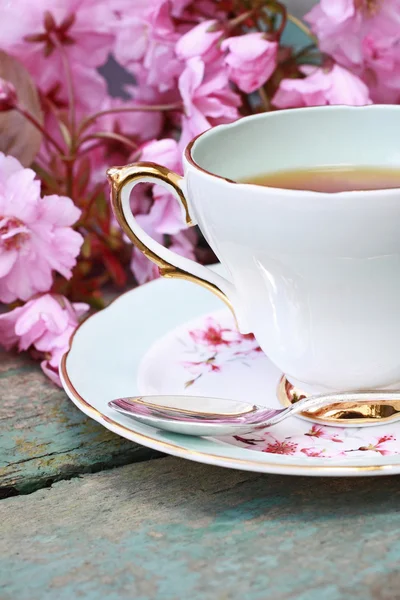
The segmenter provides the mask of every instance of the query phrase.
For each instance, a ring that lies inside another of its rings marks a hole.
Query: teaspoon
[[[400,401],[400,392],[374,390],[369,392],[352,392],[334,393],[312,396],[301,400],[285,408],[278,408],[264,407],[226,399],[191,396],[171,395],[127,397],[115,399],[108,403],[109,407],[140,422],[166,431],[193,436],[221,436],[248,433],[257,430],[273,426],[289,417],[304,411],[321,408],[332,403],[349,402],[363,404]]]

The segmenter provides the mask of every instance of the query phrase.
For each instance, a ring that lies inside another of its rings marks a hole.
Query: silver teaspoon
[[[374,390],[369,392],[353,392],[335,393],[313,396],[303,399],[288,407],[279,409],[254,405],[227,399],[198,397],[194,396],[170,395],[128,397],[115,399],[108,403],[109,407],[140,422],[166,431],[193,436],[222,436],[249,433],[258,429],[270,427],[282,421],[288,417],[307,410],[321,408],[332,403],[347,402],[366,404],[380,402],[400,401],[400,392]]]

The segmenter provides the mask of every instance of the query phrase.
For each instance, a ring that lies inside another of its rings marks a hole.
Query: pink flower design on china
[[[221,372],[221,367],[215,363],[216,355],[214,355],[206,359],[199,361],[183,361],[182,365],[187,367],[194,372],[196,372],[201,369],[205,366],[210,372]]]
[[[234,353],[234,356],[239,356],[243,357],[252,355],[261,354],[263,353],[262,348],[258,345],[254,346],[247,349],[240,349]]]
[[[7,303],[20,299],[27,300],[36,293],[48,291],[52,284],[52,274],[55,270],[68,279],[71,275],[71,270],[75,265],[83,240],[82,236],[71,228],[82,212],[75,206],[70,198],[54,195],[40,197],[40,182],[35,177],[34,170],[23,168],[17,159],[0,153],[0,301]]]
[[[300,448],[300,452],[305,455],[312,458],[336,458],[341,456],[343,457],[347,456],[345,450],[340,451],[336,451],[336,447],[335,449],[324,448],[322,449],[315,447],[308,447],[306,448]]]
[[[204,376],[207,372],[212,373],[219,373],[221,370],[221,366],[215,362],[217,358],[217,353],[211,356],[202,360],[196,361],[184,361],[180,364],[185,368],[195,375],[192,379],[187,380],[184,385],[185,389],[192,386],[196,381]]]
[[[23,351],[32,348],[39,352],[42,359],[41,366],[45,374],[54,382],[61,385],[58,373],[58,368],[62,355],[68,350],[70,337],[77,326],[79,318],[88,310],[89,306],[83,303],[71,303],[63,296],[54,296],[50,294],[45,294],[29,301],[24,305],[0,315],[0,345],[8,349],[16,346],[19,351]]]
[[[303,448],[299,451],[309,457],[322,457],[325,455],[326,449],[320,449],[313,447],[315,448]]]
[[[277,54],[278,46],[277,42],[267,40],[262,32],[254,32],[225,39],[221,45],[221,49],[228,52],[224,59],[228,67],[229,78],[243,91],[247,93],[252,93],[266,83],[274,71],[277,65]]]
[[[396,442],[396,438],[392,435],[384,435],[378,438],[377,438],[375,442],[371,442],[365,445],[358,448],[358,450],[363,451],[374,451],[384,456],[389,455],[395,454],[398,452],[393,452],[388,445],[391,442]]]
[[[230,346],[237,341],[238,333],[230,328],[222,327],[214,318],[210,317],[205,321],[205,328],[192,330],[188,334],[195,343],[207,346],[214,349]]]
[[[285,440],[280,441],[276,439],[275,441],[268,443],[266,447],[261,452],[269,453],[287,455],[291,455],[295,454],[297,449],[298,445],[297,443]]]
[[[327,439],[333,442],[339,443],[343,443],[344,440],[339,438],[337,433],[332,434],[327,428],[317,425],[313,425],[309,431],[304,434],[309,437],[317,438],[322,439]]]
[[[336,64],[329,68],[315,67],[307,65],[300,68],[301,72],[306,76],[302,79],[283,79],[277,91],[272,99],[272,103],[278,108],[285,108],[342,104],[358,106],[366,105],[372,103],[367,85],[358,77],[340,65]]]

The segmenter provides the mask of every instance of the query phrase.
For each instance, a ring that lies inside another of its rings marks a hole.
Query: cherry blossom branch
[[[112,132],[97,132],[87,136],[80,140],[78,148],[86,142],[95,139],[103,139],[117,141],[122,143],[130,147],[134,150],[137,150],[138,145],[124,135]]]
[[[256,13],[256,12],[262,7],[258,6],[242,14],[227,22],[226,26],[225,27],[225,31],[228,31],[235,28],[243,23]],[[212,31],[218,30],[218,29],[220,25],[216,24],[215,26],[211,28],[211,32]]]
[[[71,144],[73,147],[75,141],[76,121],[76,103],[75,92],[72,75],[72,72],[69,60],[64,47],[59,42],[55,36],[55,43],[60,53],[60,56],[63,64],[66,82],[67,91],[68,95],[69,107],[69,115],[71,139]]]
[[[15,110],[25,117],[30,123],[35,126],[35,127],[43,136],[60,154],[62,156],[65,154],[64,150],[58,142],[53,138],[36,118],[28,111],[18,104],[15,106]]]
[[[281,22],[279,27],[277,31],[276,32],[277,38],[278,36],[279,40],[286,26],[288,17],[286,7],[279,3],[276,3],[273,9],[281,15]]]
[[[271,111],[271,106],[270,101],[264,88],[265,87],[258,88],[258,92],[265,112]]]
[[[101,111],[83,120],[80,125],[78,132],[78,135],[80,135],[93,123],[99,118],[106,115],[113,114],[121,113],[138,112],[156,112],[167,111],[180,110],[182,107],[182,103],[180,102],[178,103],[162,105],[139,105],[128,107],[113,108]]]
[[[292,22],[295,25],[312,40],[314,44],[318,44],[318,42],[317,37],[313,34],[308,26],[299,19],[290,13],[287,13],[287,20]]]

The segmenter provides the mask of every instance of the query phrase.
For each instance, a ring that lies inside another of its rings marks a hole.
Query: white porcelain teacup
[[[363,107],[323,107],[273,112],[244,118],[232,124],[219,126],[199,135],[184,151],[184,178],[152,163],[139,163],[109,170],[115,214],[126,233],[147,257],[158,265],[162,275],[196,281],[217,293],[232,306],[241,333],[253,332],[265,353],[285,373],[292,384],[307,391],[371,389],[398,386],[400,379],[400,189],[326,193],[277,189],[232,181],[279,170],[308,168],[325,165],[353,165],[377,167],[400,167],[400,106],[376,106]],[[140,227],[132,214],[129,199],[133,186],[141,182],[158,183],[172,190],[182,203],[188,224],[198,224],[206,239],[230,275],[230,282],[205,267],[171,252],[149,237]]]

